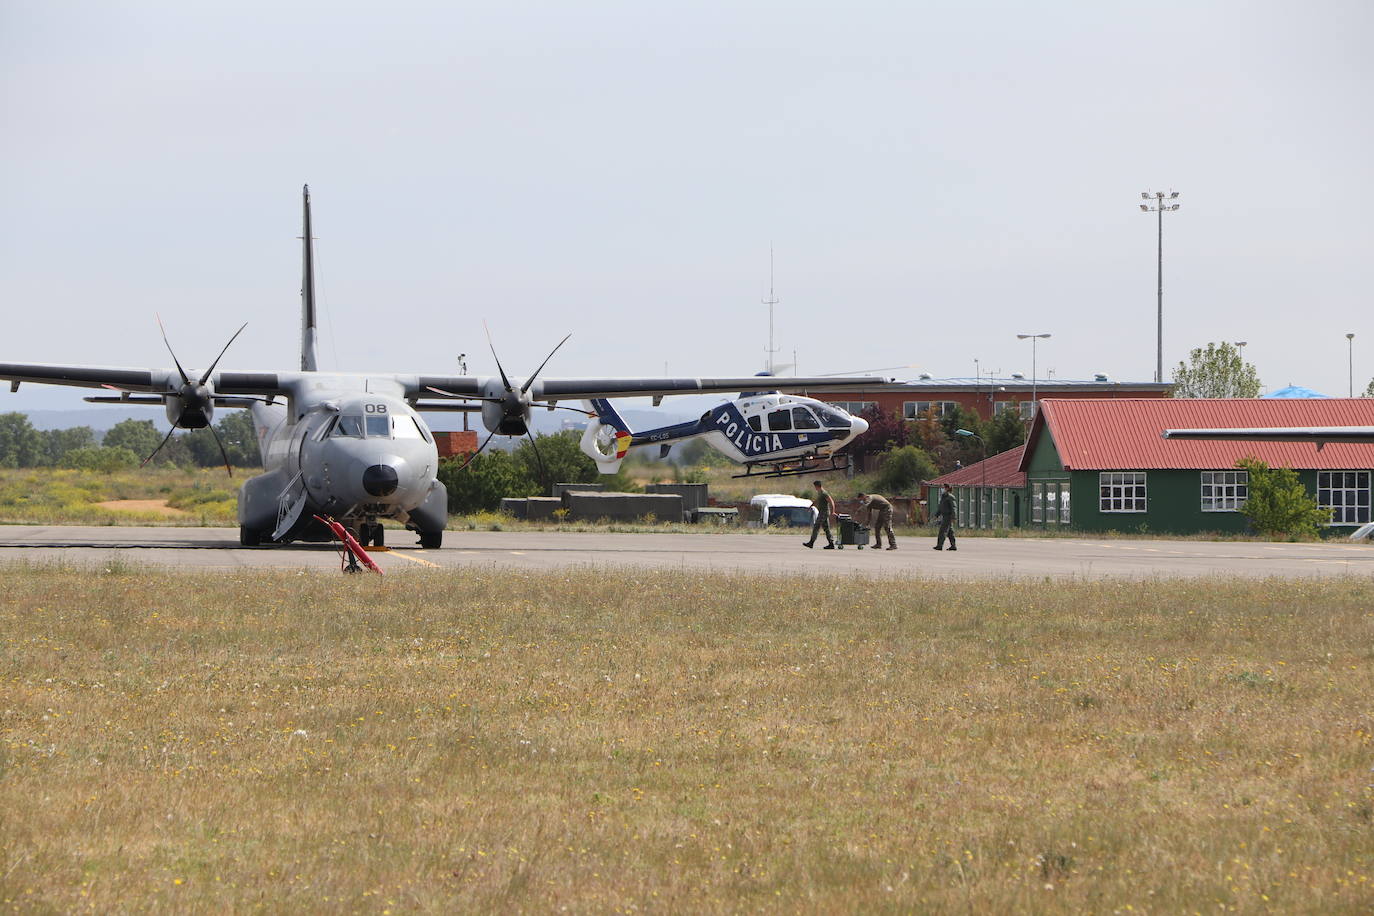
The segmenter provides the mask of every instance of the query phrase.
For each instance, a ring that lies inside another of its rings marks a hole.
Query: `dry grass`
[[[275,911],[831,911],[1368,911],[1374,904],[1374,718],[1370,582],[942,584],[649,574],[620,576],[472,571],[351,579],[260,573],[226,576],[159,574],[114,566],[105,571],[20,567],[0,571],[0,905],[22,911],[162,912]]]
[[[84,470],[42,468],[34,469],[0,469],[0,524],[93,525],[158,525],[213,526],[236,525],[236,502],[238,488],[245,476],[259,471],[239,471],[230,479],[222,469],[149,468],[118,471],[108,474]],[[130,503],[143,504],[135,509]]]

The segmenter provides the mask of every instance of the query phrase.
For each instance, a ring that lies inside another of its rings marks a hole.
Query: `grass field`
[[[652,575],[538,575],[486,570],[356,580],[293,574],[175,575],[114,566],[106,570],[23,567],[0,569],[0,906],[12,911],[205,912],[240,910],[351,912],[578,911],[1368,912],[1374,905],[1374,586],[1369,581],[951,584]]]

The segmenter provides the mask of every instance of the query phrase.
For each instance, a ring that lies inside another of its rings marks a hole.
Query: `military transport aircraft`
[[[740,394],[739,399],[725,402],[709,410],[698,419],[634,433],[606,398],[589,399],[585,403],[598,419],[588,424],[580,444],[584,453],[593,458],[602,474],[614,474],[631,448],[659,444],[661,456],[665,456],[672,443],[701,436],[716,449],[747,468],[744,476],[782,477],[848,469],[848,456],[838,454],[840,449],[868,429],[868,422],[833,405],[810,398],[771,391]]]
[[[329,539],[333,536],[314,518],[316,514],[342,522],[364,546],[383,543],[381,519],[395,519],[418,534],[420,547],[439,548],[447,518],[447,490],[436,478],[439,457],[430,431],[420,414],[429,410],[479,412],[490,435],[529,435],[530,410],[588,398],[671,395],[884,384],[882,378],[538,378],[548,359],[526,379],[509,377],[497,362],[500,377],[320,372],[316,357],[316,319],[309,186],[303,192],[302,332],[299,370],[245,371],[215,370],[229,345],[204,373],[186,372],[173,352],[174,370],[38,364],[0,363],[0,379],[9,380],[13,392],[23,383],[69,385],[117,392],[87,399],[99,403],[162,404],[174,429],[209,428],[216,407],[249,408],[252,413],[265,471],[243,483],[237,506],[243,545]]]

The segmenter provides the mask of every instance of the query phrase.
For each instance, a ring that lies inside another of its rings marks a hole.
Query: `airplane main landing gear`
[[[249,547],[256,547],[261,545],[263,537],[263,533],[257,529],[250,528],[246,526],[240,526],[240,542],[242,546]]]
[[[424,549],[440,549],[442,542],[443,530],[430,532],[418,531],[419,539],[419,546]]]

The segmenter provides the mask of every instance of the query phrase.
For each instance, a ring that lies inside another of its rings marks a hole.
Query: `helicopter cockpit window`
[[[380,416],[370,415],[365,417],[367,436],[370,438],[390,438],[391,433],[389,416]]]
[[[338,418],[338,422],[334,429],[332,435],[338,437],[352,437],[359,438],[363,437],[362,417],[355,415],[342,415]]]
[[[757,432],[761,432],[761,419],[758,415],[748,416],[747,420],[748,424],[753,431]]]
[[[817,429],[821,428],[819,423],[811,412],[807,409],[803,407],[795,407],[792,409],[794,424],[796,429]]]
[[[791,413],[789,409],[785,408],[779,410],[773,411],[768,414],[768,429],[771,431],[788,431],[792,429],[791,418]]]
[[[826,428],[833,429],[848,429],[851,425],[849,418],[825,407],[817,407],[816,412],[819,416],[822,423]]]

